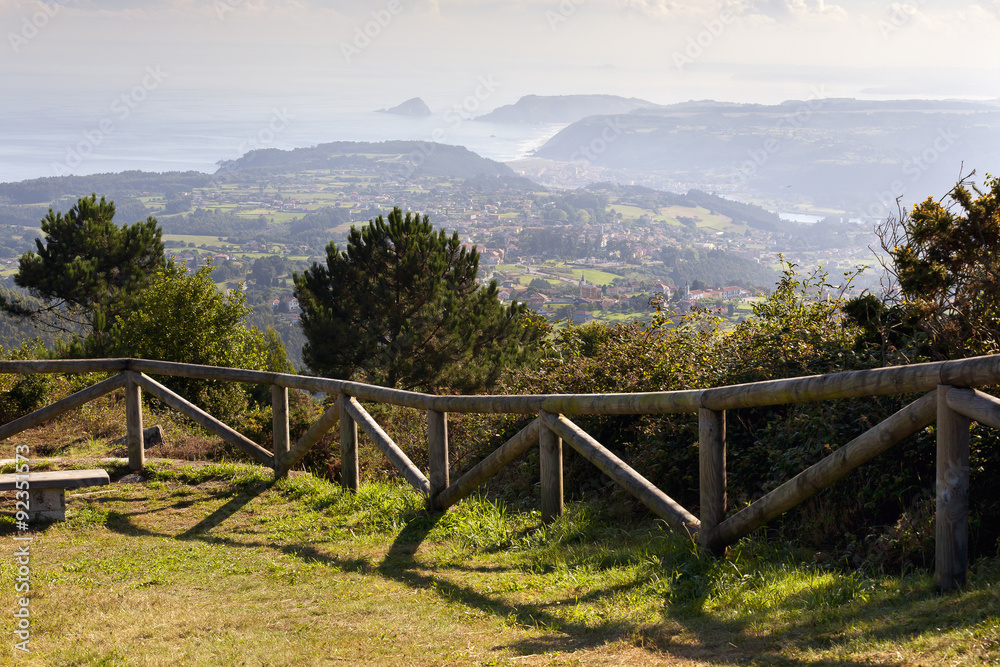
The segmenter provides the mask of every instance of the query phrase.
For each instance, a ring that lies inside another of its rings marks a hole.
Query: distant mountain
[[[414,117],[423,117],[432,115],[431,110],[421,98],[415,97],[389,109],[381,109],[377,112]]]
[[[645,100],[608,95],[580,95],[548,96],[528,95],[521,98],[515,104],[502,106],[489,113],[474,119],[498,123],[572,123],[592,115],[605,114],[625,114],[637,109],[647,108],[657,106]]]
[[[387,141],[378,143],[362,142],[336,142],[289,150],[265,149],[251,151],[239,159],[223,162],[216,174],[231,175],[238,173],[285,173],[316,169],[333,169],[357,164],[359,160],[383,163],[389,175],[408,177],[420,175],[467,179],[493,178],[520,179],[511,168],[502,163],[482,157],[464,147],[420,141]]]
[[[704,101],[641,109],[625,114],[591,116],[566,127],[535,152],[535,157],[586,164],[617,172],[620,179],[652,174],[670,182],[696,184],[702,189],[800,200],[876,216],[886,209],[895,210],[896,196],[909,203],[948,192],[963,171],[977,170],[978,178],[997,171],[1000,152],[1000,108],[989,103],[965,101],[817,99],[772,105],[723,103]]]

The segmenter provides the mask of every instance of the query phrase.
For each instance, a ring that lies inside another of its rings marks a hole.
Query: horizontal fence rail
[[[692,413],[704,408],[717,411],[880,395],[922,393],[934,390],[939,385],[970,387],[1000,384],[1000,354],[964,359],[758,382],[707,389],[624,394],[437,396],[335,379],[141,359],[116,359],[0,361],[0,373],[30,374],[37,373],[81,373],[134,371],[148,374],[271,385],[318,393],[337,394],[344,393],[362,400],[388,403],[416,409],[443,412],[497,414],[536,414],[541,410],[556,414],[631,414]]]
[[[119,388],[126,393],[126,441],[131,469],[144,466],[141,391],[145,391],[283,477],[330,431],[339,425],[342,485],[355,491],[359,486],[358,429],[364,431],[405,479],[426,498],[429,507],[442,512],[464,498],[535,446],[539,448],[542,518],[550,522],[563,512],[562,446],[564,442],[644,504],[673,529],[697,539],[702,547],[720,555],[733,542],[817,493],[906,438],[937,423],[936,583],[944,591],[964,585],[967,569],[969,424],[973,421],[1000,429],[1000,400],[974,388],[1000,385],[1000,354],[966,359],[766,381],[705,389],[619,394],[581,394],[438,396],[337,379],[141,359],[108,359],[0,361],[0,374],[65,373],[109,373],[111,377],[0,427],[0,440],[32,428]],[[726,411],[798,403],[897,394],[925,395],[746,507],[727,516],[726,483]],[[699,515],[695,516],[579,427],[566,415],[625,415],[695,413],[699,420]],[[249,439],[153,379],[150,374],[271,386],[273,438],[271,450]],[[448,413],[535,415],[534,421],[452,483],[448,451]],[[427,412],[429,469],[426,475],[390,438],[359,401],[391,404]],[[288,389],[335,395],[334,402],[294,445],[289,438]]]

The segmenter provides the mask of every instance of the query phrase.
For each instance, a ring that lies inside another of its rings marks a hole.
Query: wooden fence
[[[969,431],[971,420],[1000,429],[1000,400],[973,388],[1000,385],[1000,354],[959,360],[778,380],[698,390],[623,394],[466,396],[435,396],[334,379],[136,359],[0,361],[0,373],[115,373],[112,377],[30,414],[0,426],[0,441],[121,387],[126,397],[126,438],[130,468],[139,470],[144,464],[141,394],[142,389],[283,476],[296,465],[327,431],[339,423],[343,486],[356,491],[359,484],[358,431],[360,427],[435,511],[451,507],[537,443],[540,454],[542,520],[551,521],[563,512],[562,445],[566,443],[632,494],[674,529],[695,538],[703,548],[718,554],[741,537],[803,501],[912,434],[937,422],[935,581],[945,591],[965,584],[968,561]],[[728,516],[726,501],[726,410],[868,396],[916,393],[923,396],[748,506]],[[697,413],[699,421],[700,516],[696,517],[572,422],[566,415],[654,414],[658,413]],[[271,385],[273,410],[273,451],[253,442],[152,379],[149,374]],[[447,415],[451,413],[536,414],[537,418],[454,482],[450,480]],[[387,403],[426,411],[428,422],[428,475],[424,475],[371,417],[358,400]],[[288,419],[289,388],[338,396],[336,401],[296,443],[290,441]]]

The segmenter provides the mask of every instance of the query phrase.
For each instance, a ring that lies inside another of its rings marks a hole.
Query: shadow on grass
[[[192,527],[177,536],[177,539],[190,539],[198,535],[208,532],[236,513],[253,500],[271,488],[275,482],[262,482],[253,485],[244,487],[236,496]]]
[[[567,620],[553,610],[623,594],[643,586],[646,582],[638,581],[601,588],[580,596],[573,596],[545,603],[514,604],[435,574],[427,574],[428,567],[414,558],[417,549],[437,523],[439,515],[411,522],[397,536],[382,562],[375,571],[383,576],[416,588],[433,591],[447,600],[480,610],[513,624],[540,632],[541,636],[527,638],[495,649],[507,649],[518,655],[532,655],[551,652],[568,653],[597,648],[610,642],[623,640],[671,657],[728,664],[743,662],[758,664],[821,665],[852,667],[871,663],[853,660],[805,661],[790,659],[782,654],[782,648],[798,634],[795,629],[763,638],[746,633],[745,621],[720,621],[700,611],[707,599],[707,586],[703,588],[698,599],[688,601],[684,607],[699,610],[683,619],[669,617],[697,638],[695,642],[676,640],[681,630],[668,623],[642,626],[626,621],[611,621],[592,626]]]
[[[871,663],[849,659],[812,659],[787,657],[790,646],[803,653],[833,651],[850,639],[847,632],[863,633],[869,641],[904,642],[934,626],[941,613],[941,599],[928,589],[898,593],[871,605],[851,603],[851,594],[840,600],[835,585],[814,588],[809,595],[832,606],[829,618],[816,615],[817,604],[805,604],[798,595],[788,595],[773,606],[774,610],[794,613],[806,607],[799,620],[787,621],[780,630],[767,633],[750,627],[748,617],[726,620],[703,610],[716,580],[706,574],[713,561],[693,553],[670,556],[676,574],[665,589],[662,621],[643,625],[626,619],[589,623],[567,620],[564,611],[582,602],[596,602],[618,596],[623,598],[652,584],[645,576],[545,603],[517,603],[455,581],[452,574],[465,571],[502,574],[519,572],[515,567],[427,564],[415,558],[418,550],[441,520],[442,515],[417,515],[396,536],[381,562],[375,563],[368,557],[342,558],[312,546],[257,540],[242,540],[210,532],[272,488],[273,482],[263,482],[242,487],[237,495],[192,526],[176,534],[153,531],[134,524],[133,517],[143,513],[109,513],[107,527],[119,533],[201,541],[236,548],[270,548],[308,563],[319,563],[337,570],[382,577],[482,612],[508,624],[533,631],[529,637],[493,648],[523,655],[557,652],[570,654],[621,641],[674,658],[720,664],[827,665],[834,667],[852,667]],[[960,608],[950,615],[963,627],[972,627],[981,619],[971,615],[963,619]],[[976,608],[976,592],[956,603],[960,607]],[[622,565],[617,557],[599,569]],[[904,663],[883,661],[887,665]]]

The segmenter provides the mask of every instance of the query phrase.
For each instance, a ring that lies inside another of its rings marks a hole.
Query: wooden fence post
[[[349,397],[345,394],[340,394],[340,401],[341,408],[340,421],[341,467],[341,485],[345,488],[357,492],[359,485],[358,432],[357,423],[348,411]]]
[[[715,411],[704,408],[699,408],[699,461],[700,483],[700,522],[699,543],[703,549],[707,549],[718,555],[725,550],[710,543],[710,534],[725,517],[727,488],[726,471],[726,430],[725,411]]]
[[[540,474],[541,490],[541,507],[542,521],[548,523],[553,521],[563,514],[564,509],[562,451],[562,439],[542,422],[539,427]]]
[[[936,484],[935,547],[935,582],[941,591],[955,590],[965,585],[968,566],[969,463],[970,419],[948,407],[946,395],[951,386],[940,385],[938,389]]]
[[[126,444],[128,455],[129,468],[133,471],[141,470],[145,463],[144,453],[143,420],[141,398],[141,390],[136,380],[136,374],[131,371],[125,371],[126,426]]]
[[[289,410],[288,403],[288,388],[273,384],[271,388],[273,445],[274,463],[273,467],[277,473],[281,461],[287,454],[290,448]]]
[[[450,476],[449,463],[447,413],[432,410],[428,410],[427,414],[428,422],[428,437],[429,477],[430,487],[429,504],[432,509],[440,509],[435,506],[434,498],[450,485]]]

